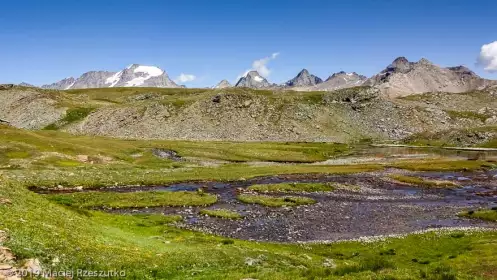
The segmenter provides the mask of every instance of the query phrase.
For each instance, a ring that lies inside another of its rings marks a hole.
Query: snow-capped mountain
[[[49,85],[42,86],[42,88],[65,90],[70,89],[93,88],[122,87],[150,87],[173,88],[180,87],[171,80],[164,70],[154,66],[146,66],[137,64],[133,64],[118,72],[98,71],[92,71],[85,73],[76,79],[71,77]]]
[[[236,83],[235,87],[240,87],[259,88],[266,88],[271,86],[271,84],[263,77],[256,71],[249,71],[245,76],[241,77],[237,83]]]
[[[324,82],[320,78],[316,76],[309,73],[307,69],[304,69],[300,71],[296,77],[286,82],[284,85],[290,87],[296,87],[313,86],[315,85]]]
[[[351,87],[360,86],[367,80],[367,76],[360,75],[355,72],[348,73],[343,71],[333,74],[329,77],[321,84],[317,86],[319,89],[326,90],[332,90]]]

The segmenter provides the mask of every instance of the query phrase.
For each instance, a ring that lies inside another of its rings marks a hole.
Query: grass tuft
[[[333,191],[335,188],[329,183],[283,183],[279,184],[259,184],[250,186],[248,189],[249,190],[260,192],[322,192]]]
[[[317,202],[313,199],[305,197],[288,196],[280,197],[276,197],[264,195],[245,194],[241,194],[237,198],[242,202],[250,204],[258,204],[271,207],[295,206],[303,205],[307,205],[316,203]]]
[[[416,185],[425,187],[436,188],[451,188],[456,187],[459,185],[458,184],[450,181],[440,180],[430,180],[418,177],[401,175],[399,174],[392,174],[388,176],[388,177],[395,180],[396,181],[404,183]]]
[[[398,168],[403,169],[415,171],[469,171],[485,169],[491,168],[495,168],[497,166],[487,161],[479,160],[423,160],[421,161],[407,161],[399,162],[388,165],[390,167]]]
[[[201,206],[214,204],[217,200],[217,196],[210,194],[199,194],[195,192],[136,192],[126,193],[104,192],[85,192],[81,193],[49,195],[45,196],[50,200],[66,206],[70,206],[84,208],[133,208],[150,207],[173,206]]]
[[[200,212],[201,215],[206,215],[212,217],[227,219],[239,219],[244,218],[240,214],[234,211],[229,210],[225,209],[202,209]]]
[[[458,216],[463,217],[474,219],[479,219],[493,222],[497,222],[497,210],[489,209],[491,210],[480,210],[474,211],[472,210],[464,212],[458,214]]]
[[[449,115],[449,116],[451,119],[455,119],[456,120],[461,118],[478,120],[482,122],[485,122],[486,119],[490,117],[491,117],[491,115],[485,114],[481,114],[476,112],[468,111],[455,111],[449,110],[445,112]]]

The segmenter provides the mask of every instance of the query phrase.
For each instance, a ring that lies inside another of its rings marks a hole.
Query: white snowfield
[[[125,86],[137,86],[144,85],[145,81],[153,77],[161,76],[164,72],[163,70],[157,67],[153,66],[148,66],[138,65],[133,71],[133,73],[142,74],[141,76],[133,78],[132,80],[126,82]],[[117,85],[121,79],[124,71],[120,71],[106,79],[106,84],[110,84],[109,87],[113,87]],[[130,70],[134,66],[133,63],[125,69]]]
[[[139,86],[144,84],[146,80],[147,80],[153,77],[161,76],[164,72],[164,71],[159,68],[152,66],[142,66],[140,65],[134,69],[134,73],[144,73],[145,75],[146,76],[137,77],[127,82],[126,81],[126,86]]]
[[[145,73],[152,77],[159,76],[163,74],[164,72],[163,70],[157,67],[153,66],[143,66],[139,65],[134,71],[136,73]]]

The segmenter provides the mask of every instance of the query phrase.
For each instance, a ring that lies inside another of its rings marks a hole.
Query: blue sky
[[[471,1],[453,0],[400,0],[340,1],[294,0],[280,1],[195,0],[185,1],[89,0],[82,1],[70,0],[18,0],[3,2],[0,18],[0,82],[27,82],[39,85],[56,81],[69,76],[78,76],[89,70],[101,70],[118,71],[132,63],[160,66],[174,79],[182,73],[196,75],[196,80],[185,84],[190,87],[212,86],[223,78],[234,82],[238,76],[251,68],[254,61],[279,53],[274,59],[269,59],[266,65],[270,72],[268,79],[272,82],[282,82],[294,77],[303,67],[324,79],[336,71],[353,71],[370,76],[380,71],[398,56],[405,56],[412,62],[424,57],[441,66],[466,65],[484,77],[497,79],[497,73],[489,73],[475,66],[482,45],[497,41],[497,1],[475,0]]]

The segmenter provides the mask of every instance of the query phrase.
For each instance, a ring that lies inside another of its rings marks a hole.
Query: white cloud
[[[255,60],[252,64],[252,68],[245,71],[244,74],[240,75],[237,79],[238,79],[246,75],[249,71],[253,71],[253,70],[257,71],[260,75],[266,78],[271,74],[271,70],[269,69],[267,65],[270,61],[275,59],[279,56],[279,52],[275,52],[270,56],[261,59]]]
[[[478,65],[482,66],[483,67],[485,71],[492,72],[497,72],[497,41],[487,44],[483,45],[481,48],[480,54],[478,58]]]
[[[196,79],[196,76],[191,74],[187,74],[181,73],[174,81],[177,83],[185,83],[193,81]]]

